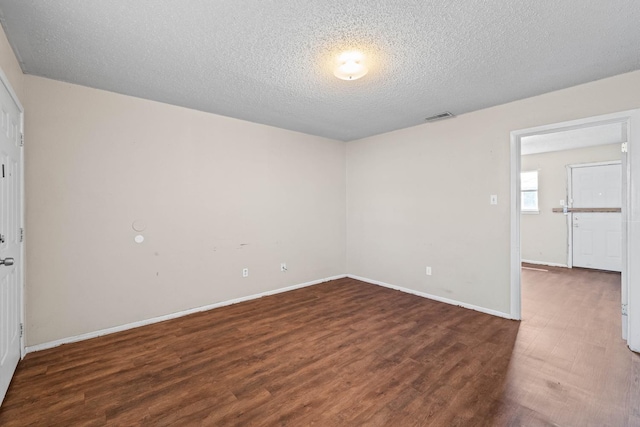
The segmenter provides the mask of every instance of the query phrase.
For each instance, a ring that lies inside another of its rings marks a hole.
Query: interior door
[[[596,213],[588,212],[572,213],[573,243],[573,266],[581,267],[621,272],[622,267],[622,224],[621,213],[617,212]],[[622,182],[621,167],[620,163],[613,164],[579,167],[572,167],[572,208],[620,208],[622,194],[621,190]]]
[[[0,237],[0,404],[5,395],[21,354],[20,329],[22,288],[21,268],[21,234],[20,230],[22,214],[21,209],[21,158],[22,154],[21,139],[21,111],[5,86],[0,79]]]

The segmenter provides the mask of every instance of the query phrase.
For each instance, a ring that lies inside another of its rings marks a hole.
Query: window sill
[[[528,215],[536,215],[540,214],[540,211],[538,210],[521,210],[521,214]]]

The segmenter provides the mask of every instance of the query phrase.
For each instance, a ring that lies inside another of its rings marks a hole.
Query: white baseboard
[[[415,295],[440,302],[462,307],[468,309],[504,318],[513,320],[513,318],[510,314],[469,304],[446,298],[414,290],[393,285],[375,280],[348,274],[347,277],[368,283],[388,288]]]
[[[567,264],[552,263],[548,262],[536,261],[522,259],[521,262],[530,264],[547,266],[554,267],[558,267],[569,268]]]
[[[347,277],[347,275],[339,275],[295,285],[248,296],[225,301],[182,311],[113,327],[53,341],[26,347],[25,354],[44,350],[56,347],[65,344],[77,342],[105,335],[123,331],[160,322],[185,316],[196,313],[255,299],[267,296],[315,285],[329,281]]]

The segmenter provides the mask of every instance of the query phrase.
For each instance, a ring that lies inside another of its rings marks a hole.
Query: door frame
[[[510,135],[511,171],[510,245],[511,249],[510,266],[510,314],[513,319],[521,319],[521,275],[520,194],[521,142],[524,137],[558,132],[615,123],[621,123],[625,132],[627,153],[622,156],[622,219],[623,253],[621,283],[622,301],[628,304],[621,309],[626,309],[627,315],[622,315],[623,323],[623,330],[627,332],[626,342],[631,350],[640,352],[640,263],[628,263],[628,259],[640,259],[640,203],[636,200],[640,199],[640,109],[630,110],[569,121],[512,131]]]
[[[26,349],[25,342],[26,332],[24,327],[25,323],[25,275],[26,253],[25,249],[26,243],[26,238],[24,238],[20,249],[21,259],[19,267],[19,298],[20,322],[22,329],[20,340],[20,354],[21,360],[26,354]],[[19,160],[20,174],[19,178],[20,182],[20,217],[19,215],[20,228],[24,230],[25,226],[25,193],[24,154],[24,138],[23,144],[20,148],[20,158]],[[4,71],[0,67],[0,83],[4,85],[13,100],[18,108],[20,113],[19,132],[24,136],[24,108],[20,101]]]
[[[598,166],[616,165],[620,164],[622,170],[624,170],[623,159],[626,156],[621,156],[621,160],[618,160],[584,163],[566,165],[567,179],[567,198],[565,203],[569,208],[573,207],[572,182],[572,170],[575,168],[580,168]],[[567,264],[568,268],[573,268],[573,234],[572,213],[568,213],[566,216],[568,230],[567,235],[568,239],[567,252]]]

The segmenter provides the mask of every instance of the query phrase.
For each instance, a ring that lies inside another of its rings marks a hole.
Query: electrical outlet
[[[282,272],[286,272],[287,270],[287,268],[286,263],[281,263],[280,270]]]
[[[249,275],[249,269],[247,268],[243,268],[242,271],[242,277],[248,277]]]
[[[432,274],[432,268],[429,266],[427,266],[426,269],[426,275],[427,275],[431,276]]]

